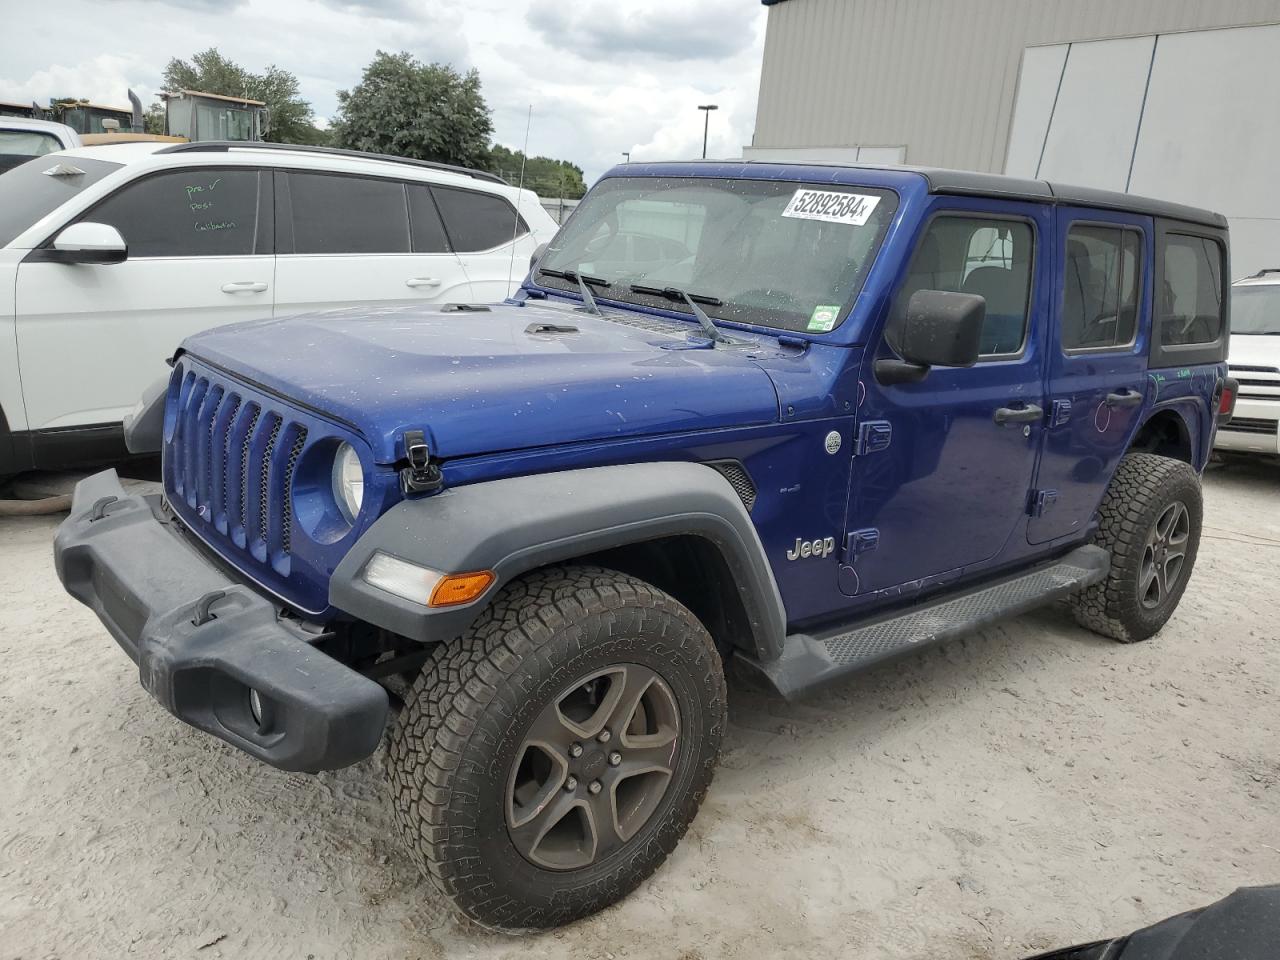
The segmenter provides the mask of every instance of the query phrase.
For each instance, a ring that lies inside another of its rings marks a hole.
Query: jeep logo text
[[[826,538],[809,541],[797,539],[794,547],[787,552],[786,556],[789,561],[793,561],[802,558],[816,557],[825,558],[835,551],[835,541],[833,537]]]

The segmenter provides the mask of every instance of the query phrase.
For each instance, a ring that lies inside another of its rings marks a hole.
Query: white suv
[[[270,144],[138,143],[76,149],[39,157],[0,175],[0,476],[34,468],[53,469],[123,454],[121,423],[148,385],[165,374],[165,361],[184,337],[210,326],[364,303],[495,302],[517,289],[535,249],[558,229],[534,195],[485,172],[353,152]]]
[[[1228,358],[1230,374],[1238,383],[1238,396],[1231,421],[1218,427],[1214,447],[1221,450],[1280,455],[1280,270],[1270,269],[1236,282],[1231,289],[1231,333]]]

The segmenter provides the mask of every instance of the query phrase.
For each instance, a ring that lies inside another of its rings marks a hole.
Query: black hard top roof
[[[931,193],[943,195],[987,196],[1054,204],[1068,204],[1123,211],[1226,229],[1229,224],[1223,215],[1201,208],[1125,193],[990,173],[901,165],[885,165],[798,160],[769,160],[717,161],[708,160],[691,162],[730,166],[734,164],[804,167],[863,169],[918,174],[926,179]]]

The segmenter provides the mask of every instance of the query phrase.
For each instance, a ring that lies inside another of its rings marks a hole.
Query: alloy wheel
[[[1189,511],[1182,501],[1175,501],[1165,508],[1148,534],[1139,571],[1139,597],[1144,609],[1159,608],[1174,592],[1185,565],[1191,524]]]

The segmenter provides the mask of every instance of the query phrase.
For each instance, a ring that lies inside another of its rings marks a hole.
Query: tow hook
[[[433,493],[443,488],[443,479],[439,467],[431,461],[429,448],[426,442],[424,432],[420,430],[404,432],[403,439],[409,465],[401,469],[400,474],[401,487],[405,494]]]

